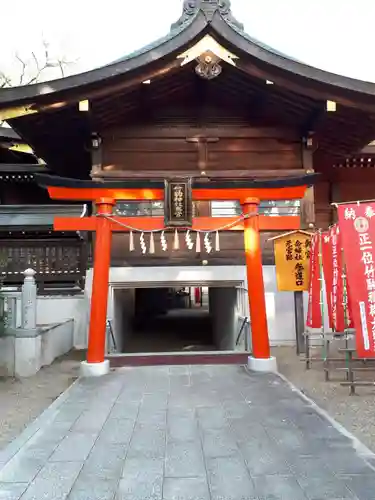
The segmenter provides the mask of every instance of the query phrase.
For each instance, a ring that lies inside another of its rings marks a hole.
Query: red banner
[[[322,253],[323,269],[325,284],[327,303],[328,307],[329,327],[333,328],[332,301],[333,270],[333,263],[332,248],[331,237],[330,232],[322,232]]]
[[[308,306],[306,326],[310,328],[322,328],[321,301],[321,292],[320,269],[319,255],[320,251],[320,242],[321,238],[318,232],[312,236],[311,243],[310,266],[310,276],[309,289]]]
[[[342,239],[339,227],[340,226],[336,225],[331,228],[332,253],[333,257],[333,288],[337,285],[335,292],[337,292],[332,294],[333,325],[336,332],[343,333],[348,328],[352,327],[351,318],[349,292],[349,288],[346,282],[342,249]]]
[[[347,278],[350,289],[350,294],[352,310],[352,318],[356,332],[356,345],[358,356],[364,358],[375,357],[375,238],[375,203],[358,203],[338,205],[339,225],[347,271]]]
[[[329,327],[333,329],[336,333],[344,333],[346,329],[352,327],[351,320],[349,292],[347,282],[344,278],[344,267],[341,237],[338,225],[333,225],[328,232],[322,233],[322,248],[323,268],[328,309]]]

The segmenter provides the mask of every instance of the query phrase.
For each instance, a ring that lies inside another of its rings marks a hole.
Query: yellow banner
[[[310,266],[310,256],[311,238],[309,235],[300,233],[286,235],[274,240],[274,245],[277,285],[279,291],[303,291],[308,290]]]

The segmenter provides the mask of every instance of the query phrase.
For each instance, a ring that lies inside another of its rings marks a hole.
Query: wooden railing
[[[44,289],[48,284],[69,283],[80,288],[84,287],[84,281],[87,265],[87,244],[84,240],[63,238],[44,238],[42,239],[4,239],[0,240],[0,279],[3,284],[21,284],[23,280],[23,271],[28,268],[33,268],[36,272],[36,280],[39,288]]]

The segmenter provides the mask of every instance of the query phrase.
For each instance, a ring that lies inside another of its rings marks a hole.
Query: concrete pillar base
[[[275,357],[266,358],[266,359],[255,358],[251,356],[248,359],[248,366],[249,370],[256,372],[265,372],[263,373],[277,372],[277,362]]]
[[[88,363],[87,361],[83,361],[80,366],[80,377],[99,377],[108,374],[110,371],[110,365],[109,360],[105,360],[100,363]]]

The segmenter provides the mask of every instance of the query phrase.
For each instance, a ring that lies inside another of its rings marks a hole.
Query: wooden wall
[[[375,199],[375,168],[349,168],[344,167],[340,168],[330,168],[323,177],[322,181],[317,184],[315,188],[315,203],[316,223],[317,227],[326,228],[337,220],[336,215],[336,209],[331,204],[337,202],[344,202],[371,199]]]
[[[155,254],[142,254],[139,243],[139,234],[134,233],[135,252],[129,252],[129,233],[117,233],[113,235],[112,256],[111,265],[120,267],[133,266],[155,266],[159,265],[163,266],[170,265],[176,266],[193,265],[201,265],[203,260],[207,260],[209,265],[245,265],[245,259],[243,233],[239,231],[220,232],[220,252],[213,251],[209,255],[204,251],[203,237],[201,240],[201,252],[196,254],[195,249],[189,251],[186,247],[184,236],[180,234],[180,250],[173,250],[173,239],[174,235],[171,233],[167,234],[168,249],[165,253],[161,250],[160,239],[160,235],[155,235]],[[266,232],[261,234],[261,241],[263,252],[263,264],[274,264],[273,249],[273,243],[267,240],[275,234]],[[147,249],[149,249],[149,235],[145,235]],[[214,247],[214,240],[211,245]],[[195,242],[195,235],[193,239]]]
[[[282,127],[278,128],[266,127],[253,127],[239,112],[227,110],[221,113],[218,108],[204,113],[199,118],[185,109],[174,110],[173,117],[166,112],[166,117],[154,117],[148,122],[101,131],[103,177],[166,177],[176,175],[198,175],[204,170],[206,174],[219,177],[264,176],[276,175],[281,171],[293,171],[302,168],[301,141],[297,133]]]
[[[218,178],[265,178],[296,174],[303,171],[301,138],[298,131],[289,130],[283,126],[258,126],[249,120],[249,110],[219,106],[201,109],[180,106],[172,110],[167,108],[150,110],[149,119],[136,123],[119,125],[113,128],[99,131],[102,139],[101,161],[102,169],[95,168],[95,178],[115,179],[128,178],[163,178],[177,176],[199,176],[203,170],[207,176]],[[160,248],[159,238],[155,239],[156,254],[142,255],[136,235],[136,252],[129,252],[129,236],[125,234],[116,234],[113,239],[112,266],[199,265],[206,259],[209,265],[225,265],[244,264],[244,252],[243,233],[230,231],[220,234],[220,252],[205,253],[202,240],[202,252],[198,254],[186,249],[183,236],[180,237],[181,250],[172,251],[173,235],[169,235],[168,252],[163,252]],[[265,233],[261,234],[264,264],[273,264],[273,244],[266,241],[274,234]],[[207,204],[199,208],[204,211]]]

